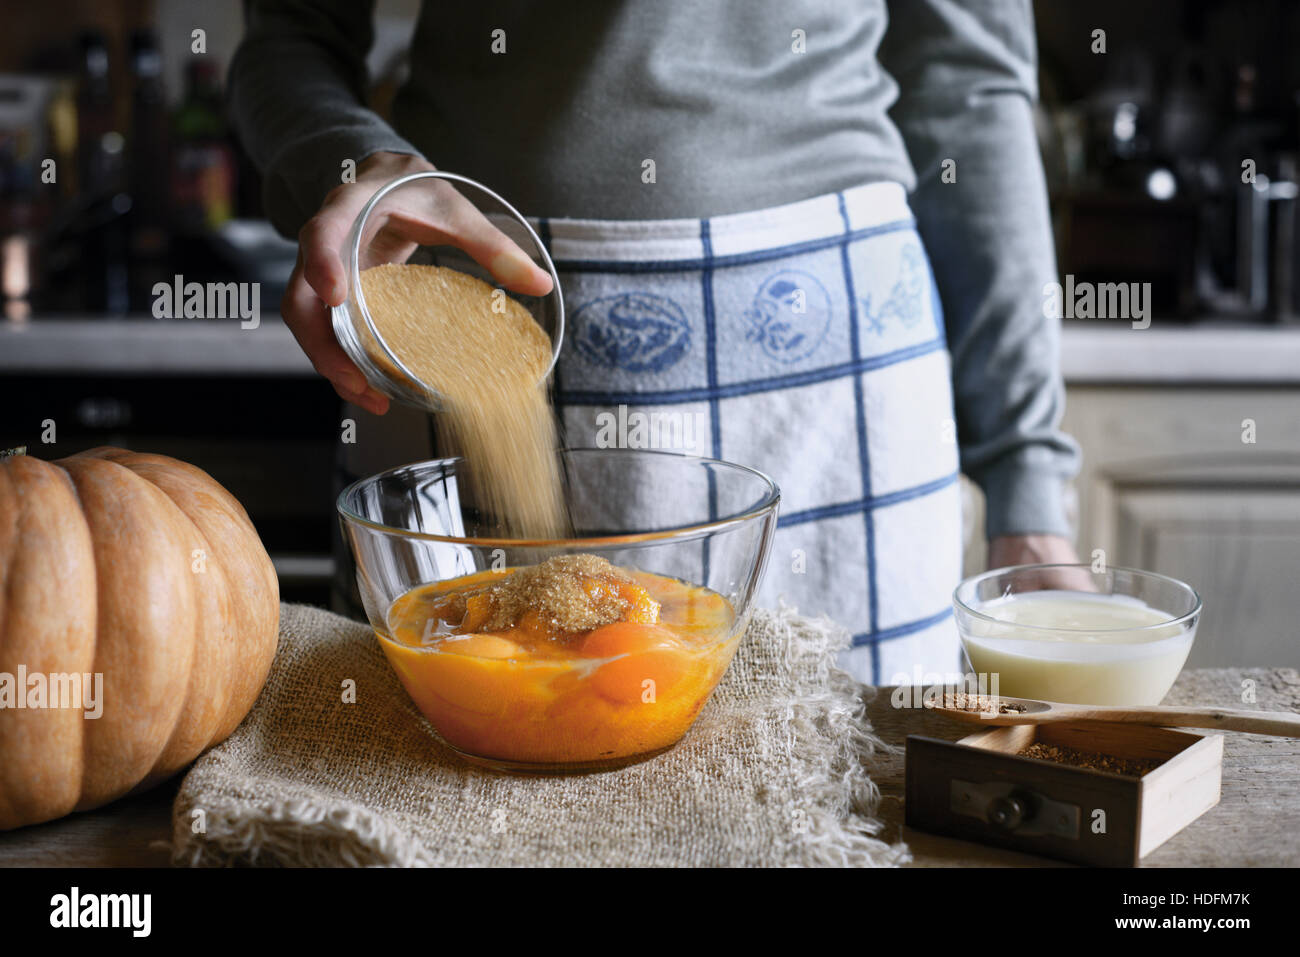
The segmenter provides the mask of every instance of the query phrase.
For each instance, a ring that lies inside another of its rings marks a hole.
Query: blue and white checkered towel
[[[827,614],[854,632],[854,647],[844,664],[862,680],[878,684],[906,674],[956,671],[961,657],[948,602],[962,570],[958,462],[948,356],[937,289],[901,185],[877,183],[780,207],[704,220],[600,221],[559,219],[535,221],[560,271],[570,321],[556,376],[556,395],[569,445],[593,445],[600,415],[627,406],[627,413],[678,412],[701,427],[677,430],[683,450],[751,466],[772,476],[782,489],[781,515],[760,601],[773,606],[781,597],[805,614]]]

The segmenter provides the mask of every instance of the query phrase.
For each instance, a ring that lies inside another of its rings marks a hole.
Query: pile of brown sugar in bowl
[[[454,618],[462,618],[468,609],[468,601],[478,595],[486,595],[490,602],[490,613],[479,629],[488,632],[504,631],[517,625],[527,612],[534,614],[549,633],[561,636],[581,634],[624,619],[631,605],[618,586],[634,584],[631,576],[602,557],[588,554],[555,556],[533,566],[521,568],[499,581],[465,592],[453,594],[443,612]]]
[[[464,458],[470,494],[484,517],[499,528],[503,538],[559,539],[568,535],[558,456],[558,431],[543,379],[551,359],[552,343],[523,305],[470,275],[445,267],[411,264],[384,264],[364,269],[360,279],[369,313],[384,342],[442,405],[435,419],[444,451]],[[375,361],[391,366],[381,355]]]

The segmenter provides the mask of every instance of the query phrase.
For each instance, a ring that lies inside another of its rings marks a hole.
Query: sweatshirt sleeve
[[[1059,429],[1065,396],[1059,366],[1060,323],[1044,315],[1044,286],[1058,279],[1046,191],[1033,117],[1036,95],[1036,49],[1030,0],[892,0],[880,60],[900,86],[900,96],[891,114],[902,133],[918,179],[911,203],[935,272],[953,361],[954,394],[962,468],[987,495],[987,536],[1036,533],[1070,534],[1064,503],[1064,484],[1078,469],[1079,447]]]
[[[282,234],[293,237],[318,208],[328,191],[341,183],[344,159],[359,163],[374,152],[385,151],[415,154],[419,152],[365,105],[368,80],[364,58],[373,42],[373,0],[250,0],[245,4],[246,33],[231,62],[228,84],[231,114],[242,144],[264,177],[264,204],[271,222]]]

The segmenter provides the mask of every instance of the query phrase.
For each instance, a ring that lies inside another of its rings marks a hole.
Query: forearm
[[[1064,507],[1064,483],[1077,469],[1078,447],[1058,429],[1064,402],[1059,360],[1060,322],[1045,317],[1043,287],[1057,278],[1046,192],[1033,122],[1034,68],[1032,25],[1026,8],[1021,19],[1009,16],[1002,0],[964,4],[913,0],[902,5],[915,30],[928,31],[929,49],[913,48],[901,55],[898,79],[904,91],[895,113],[918,176],[912,205],[936,275],[953,361],[954,391],[962,469],[986,491],[988,537],[1034,533],[1070,534]]]
[[[375,152],[419,153],[365,105],[366,74],[363,58],[370,45],[372,4],[357,0],[310,2],[303,0],[256,0],[248,5],[247,31],[230,67],[229,92],[232,116],[245,149],[264,175],[264,200],[269,218],[279,231],[291,237],[319,207],[330,189],[340,184],[345,159],[359,164]]]
[[[1028,111],[1011,104],[990,104],[971,111],[999,135],[998,143],[959,148],[957,184],[927,180],[913,200],[919,227],[933,261],[953,357],[953,377],[962,467],[986,492],[988,536],[1033,533],[1069,534],[1063,507],[1063,484],[1076,470],[1077,449],[1059,429],[1064,400],[1059,358],[1060,322],[1045,316],[1042,289],[1056,278],[1051,232],[1036,144]]]

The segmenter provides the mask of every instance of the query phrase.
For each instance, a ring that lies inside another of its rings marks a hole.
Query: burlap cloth
[[[368,627],[318,609],[287,604],[282,608],[280,646],[265,691],[233,736],[198,760],[183,782],[173,812],[174,862],[197,865],[673,866],[898,865],[909,858],[905,845],[881,841],[875,813],[879,795],[864,765],[880,745],[865,718],[865,688],[834,666],[848,635],[828,622],[801,618],[788,611],[757,611],[732,666],[682,743],[650,761],[611,772],[566,776],[510,776],[467,766],[437,740],[396,679]],[[344,703],[345,682],[355,681],[355,703]]]

